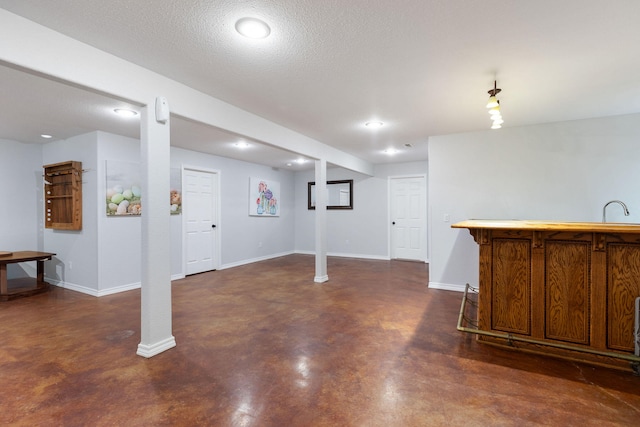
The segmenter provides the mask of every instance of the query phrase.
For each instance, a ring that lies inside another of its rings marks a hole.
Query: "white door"
[[[215,253],[217,234],[217,181],[218,175],[214,173],[188,169],[184,169],[183,176],[184,195],[183,212],[185,225],[186,271],[187,275],[213,270],[217,267]]]
[[[426,261],[426,232],[427,228],[426,207],[426,176],[417,176],[414,177],[390,178],[390,195],[391,201],[390,205],[391,217],[391,258],[413,260]]]

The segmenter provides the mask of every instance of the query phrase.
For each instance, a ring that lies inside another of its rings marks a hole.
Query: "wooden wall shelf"
[[[45,214],[45,228],[64,230],[82,230],[82,163],[78,161],[68,161],[44,166],[44,196],[45,204],[44,208]]]

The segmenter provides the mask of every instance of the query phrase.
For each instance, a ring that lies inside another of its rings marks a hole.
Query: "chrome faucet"
[[[617,203],[621,205],[624,211],[624,216],[629,216],[629,211],[626,205],[626,204],[619,200],[612,200],[605,204],[603,208],[602,221],[604,224],[606,221],[606,209],[609,204],[613,203]]]

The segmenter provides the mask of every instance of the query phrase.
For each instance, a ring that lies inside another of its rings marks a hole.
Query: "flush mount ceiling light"
[[[54,138],[52,137],[54,136],[47,134],[41,134],[41,136],[40,134],[41,138],[48,139]]]
[[[243,141],[233,144],[237,147],[241,149],[245,149],[249,147],[249,144],[246,142],[241,142]]]
[[[267,37],[270,35],[271,29],[267,23],[257,18],[246,17],[238,20],[235,25],[235,28],[238,33],[248,38],[257,39],[262,39]]]
[[[303,164],[307,161],[303,158],[300,158],[294,161],[299,164]]]
[[[379,121],[370,121],[365,123],[365,126],[371,129],[377,129],[383,126],[384,125],[383,122]]]
[[[504,122],[501,115],[500,106],[499,100],[496,98],[497,94],[501,92],[501,88],[497,88],[497,81],[494,80],[494,88],[489,90],[488,93],[490,96],[488,102],[486,106],[490,115],[492,122],[491,129],[499,129]]]
[[[383,152],[388,155],[393,155],[398,153],[398,150],[397,150],[393,148],[387,148],[389,149],[385,149]]]
[[[118,109],[114,109],[114,113],[122,117],[134,117],[138,114],[135,110],[117,108]]]

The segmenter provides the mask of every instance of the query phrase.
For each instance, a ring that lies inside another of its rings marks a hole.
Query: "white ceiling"
[[[640,0],[538,0],[534,1],[514,0],[289,0],[249,1],[227,0],[55,0],[0,0],[0,7],[185,84],[203,92],[375,164],[426,159],[428,136],[488,129],[491,125],[484,105],[495,78],[502,91],[499,97],[506,127],[640,112]],[[138,137],[138,122],[116,120],[105,113],[123,102],[0,65],[0,138],[40,143],[39,134],[47,132],[61,139],[96,129]],[[172,118],[172,144],[282,168],[297,155],[252,142],[251,148],[239,154],[233,143],[241,137],[178,118]],[[271,24],[272,36],[262,41],[245,40],[234,31],[235,20],[245,16],[259,17]],[[376,132],[365,128],[363,123],[376,118],[386,125]],[[389,158],[381,152],[391,146],[401,151]]]

